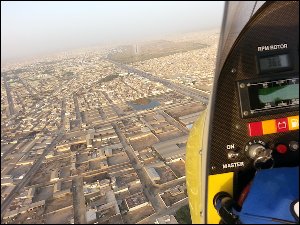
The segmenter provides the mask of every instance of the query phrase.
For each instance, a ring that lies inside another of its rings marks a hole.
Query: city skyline
[[[1,60],[7,60],[20,59],[63,51],[86,47],[125,44],[164,38],[165,36],[188,32],[192,32],[220,27],[223,12],[224,2],[138,2],[9,2],[1,1]]]

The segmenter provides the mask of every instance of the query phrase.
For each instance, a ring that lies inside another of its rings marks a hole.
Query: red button
[[[261,136],[263,134],[262,123],[263,122],[251,122],[253,123],[248,123],[248,126],[249,136]]]
[[[280,144],[278,145],[277,145],[276,149],[278,153],[284,154],[285,152],[286,154],[287,148],[288,147],[282,144]]]
[[[276,122],[277,132],[284,132],[289,130],[288,125],[288,119],[286,118],[279,118],[281,119],[276,119]]]

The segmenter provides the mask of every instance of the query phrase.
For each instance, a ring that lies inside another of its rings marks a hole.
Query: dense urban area
[[[80,49],[20,63],[6,64],[1,67],[1,223],[41,223],[45,224],[62,223],[117,224],[128,223],[152,224],[181,223],[178,210],[189,204],[185,181],[185,151],[189,131],[199,115],[207,106],[213,79],[219,31],[212,30],[171,37],[164,40],[107,48]]]

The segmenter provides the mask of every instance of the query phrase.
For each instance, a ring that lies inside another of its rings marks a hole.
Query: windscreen
[[[218,74],[222,67],[232,47],[240,33],[244,27],[250,19],[255,13],[266,1],[227,1],[224,10],[224,15],[221,34],[220,37],[217,61],[216,74]]]

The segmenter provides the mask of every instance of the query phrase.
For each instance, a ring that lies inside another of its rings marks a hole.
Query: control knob
[[[245,150],[250,158],[254,160],[253,164],[256,169],[270,168],[273,167],[274,163],[274,161],[272,157],[272,150],[267,148],[266,147],[265,143],[261,141],[251,141],[253,142],[249,142],[246,147]]]

